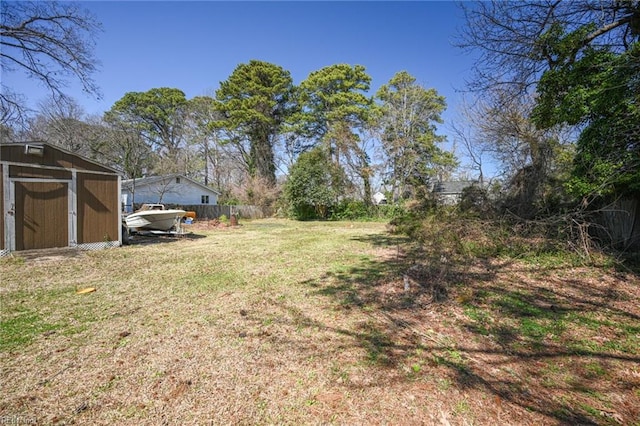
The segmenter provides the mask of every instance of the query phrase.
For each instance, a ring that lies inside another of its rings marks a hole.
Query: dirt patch
[[[354,304],[367,307],[372,319],[362,331],[372,358],[379,364],[408,370],[407,377],[459,390],[463,401],[453,411],[480,424],[637,424],[640,418],[640,309],[636,301],[640,299],[640,281],[637,275],[596,268],[563,266],[546,268],[515,261],[491,260],[459,268],[454,265],[414,264],[396,274],[398,278],[375,280],[365,275],[355,281],[348,292],[330,291],[351,278],[346,276],[330,277],[335,283],[324,291],[340,299],[346,309],[352,309]]]
[[[182,228],[188,231],[209,230],[224,230],[236,228],[241,225],[235,224],[237,225],[232,226],[230,222],[224,222],[217,219],[199,219],[191,224],[183,224]]]
[[[64,248],[38,249],[39,250],[27,250],[11,253],[8,257],[12,259],[20,259],[31,262],[51,262],[62,261],[66,259],[78,258],[85,255],[86,251],[77,249],[77,248],[66,247]]]

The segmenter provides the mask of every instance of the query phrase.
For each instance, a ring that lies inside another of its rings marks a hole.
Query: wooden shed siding
[[[25,166],[19,166],[11,165],[9,168],[9,176],[12,178],[32,178],[55,179],[63,179],[72,180],[72,171],[41,168],[37,168]]]
[[[0,239],[3,255],[10,251],[56,247],[79,246],[83,249],[110,247],[120,243],[120,179],[116,171],[46,143],[27,143],[44,147],[43,156],[25,155],[25,144],[0,144],[0,199],[3,212],[0,224]]]
[[[120,226],[118,222],[120,203],[117,191],[117,176],[84,174],[77,175],[78,207],[78,244],[108,241],[119,241]]]
[[[16,250],[40,249],[44,248],[65,247],[69,245],[68,230],[68,184],[60,182],[15,182],[16,200],[15,213],[16,219]]]
[[[80,170],[96,171],[110,173],[114,173],[113,170],[82,158],[72,154],[44,144],[44,155],[41,157],[25,154],[25,144],[10,144],[8,145],[0,145],[0,159],[7,162],[40,165],[46,165],[70,169],[74,168]],[[31,145],[39,145],[35,143]]]
[[[4,210],[2,207],[4,200],[4,179],[3,166],[4,165],[0,164],[0,250],[5,250],[5,225]]]

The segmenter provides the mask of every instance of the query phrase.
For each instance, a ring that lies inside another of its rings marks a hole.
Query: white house
[[[441,201],[446,205],[454,205],[460,202],[464,189],[473,186],[479,185],[476,181],[440,181],[435,183],[433,190],[440,198]]]
[[[171,174],[171,175],[147,177],[122,181],[122,201],[125,207],[125,211],[131,211],[133,204],[152,203],[172,204],[184,206],[189,205],[216,205],[218,200],[219,192],[187,177],[177,174]]]
[[[375,204],[376,205],[387,204],[387,199],[384,193],[377,191],[372,197]]]

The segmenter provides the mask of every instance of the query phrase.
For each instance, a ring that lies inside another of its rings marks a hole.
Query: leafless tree
[[[531,92],[544,70],[555,67],[557,58],[540,41],[542,36],[553,24],[563,26],[568,33],[589,23],[593,23],[593,30],[583,39],[583,45],[604,46],[620,50],[626,49],[637,37],[637,27],[640,20],[640,3],[636,0],[609,1],[595,0],[556,0],[510,1],[493,0],[460,3],[466,18],[466,24],[462,29],[456,44],[477,57],[475,62],[473,79],[468,83],[471,90],[482,91],[499,86],[513,94]],[[578,55],[581,46],[577,46],[574,55]]]
[[[0,62],[3,74],[19,72],[48,88],[55,100],[65,97],[64,90],[71,78],[80,82],[85,92],[100,97],[100,91],[92,77],[99,63],[94,56],[95,37],[101,30],[101,25],[90,12],[82,8],[80,2],[62,3],[54,1],[2,1],[0,5],[1,11],[0,34]],[[2,83],[0,94],[0,114],[1,124],[18,125],[27,112],[23,97],[11,88]]]
[[[145,142],[139,132],[132,128],[126,123],[119,121],[111,121],[103,120],[102,122],[105,129],[101,137],[91,146],[92,152],[92,156],[122,172],[126,179],[134,179],[144,176],[153,166],[156,160],[156,156]]]
[[[558,127],[548,130],[537,129],[530,119],[531,111],[534,105],[534,100],[532,96],[512,97],[509,92],[494,88],[472,103],[465,104],[460,113],[467,124],[466,130],[458,126],[452,125],[457,141],[461,142],[474,169],[479,172],[480,178],[484,180],[482,169],[484,158],[490,157],[497,166],[497,171],[506,184],[510,197],[510,208],[522,216],[532,216],[542,205],[550,190],[550,184],[557,181],[558,177],[568,172],[572,155],[572,136],[567,129]]]
[[[25,133],[25,137],[30,140],[43,140],[73,152],[86,156],[90,156],[92,143],[99,137],[102,130],[102,126],[89,123],[85,111],[74,99],[69,97],[57,100],[50,96],[48,99],[39,103],[39,108],[36,116],[29,120],[29,126]]]
[[[463,152],[462,155],[468,159],[470,163],[466,170],[475,174],[475,177],[463,172],[466,180],[476,178],[481,185],[484,183],[484,177],[483,159],[486,151],[482,142],[483,141],[478,140],[475,134],[475,130],[468,127],[464,128],[454,123],[450,125],[454,136],[454,146],[461,144]]]

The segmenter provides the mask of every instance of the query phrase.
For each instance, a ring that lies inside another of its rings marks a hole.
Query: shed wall
[[[4,165],[0,164],[0,250],[4,251],[6,247],[5,246],[5,227],[4,208],[1,208],[4,201],[4,173],[3,169]]]
[[[78,202],[78,243],[81,244],[119,240],[120,226],[118,222],[119,214],[119,199],[117,187],[118,181],[117,176],[103,175],[82,174],[78,174],[77,180]]]
[[[120,179],[115,171],[92,161],[43,143],[43,155],[26,155],[25,144],[0,144],[0,208],[3,212],[0,216],[0,254],[4,255],[13,250],[21,250],[58,247],[77,246],[82,249],[112,247],[120,244]]]
[[[68,223],[69,219],[68,210],[68,196],[69,190],[67,182],[15,182],[15,218],[16,250],[24,250],[63,247],[67,247],[69,243]]]
[[[25,154],[25,144],[13,144],[0,146],[1,153],[0,157],[2,161],[14,163],[22,163],[26,165],[45,165],[67,169],[90,170],[108,173],[114,173],[113,170],[59,149],[48,145],[44,145],[44,151],[42,157]]]
[[[9,178],[28,178],[51,179],[61,179],[72,180],[72,172],[68,170],[61,170],[31,167],[27,166],[21,166],[11,165],[9,168]]]

